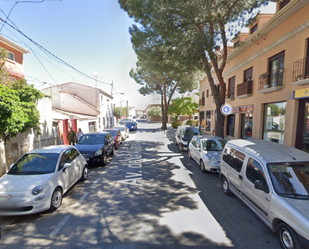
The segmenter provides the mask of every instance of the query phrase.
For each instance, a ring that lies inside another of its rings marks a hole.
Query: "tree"
[[[169,114],[173,114],[176,120],[178,120],[180,115],[189,115],[189,119],[190,119],[190,115],[194,115],[195,114],[197,109],[198,109],[198,103],[194,102],[191,97],[182,97],[184,98],[179,98],[173,99],[171,104],[170,104],[168,112]]]
[[[136,82],[143,86],[138,90],[143,96],[148,94],[155,93],[161,95],[162,124],[162,128],[166,130],[167,116],[167,111],[172,97],[176,90],[181,93],[192,90],[197,87],[198,79],[195,72],[194,65],[187,66],[175,62],[173,58],[175,56],[175,52],[169,51],[166,47],[164,40],[156,38],[158,37],[154,30],[148,30],[147,35],[136,26],[134,25],[130,30],[132,44],[138,58],[138,61],[136,69],[131,69],[130,75]]]
[[[152,107],[147,111],[147,115],[150,116],[152,116],[157,117],[162,116],[161,110],[160,107]]]
[[[116,117],[121,117],[126,114],[126,107],[115,107],[113,110],[113,115]]]
[[[0,54],[1,58],[0,59],[0,133],[5,141],[21,132],[25,132],[31,128],[39,132],[40,131],[39,122],[40,116],[39,112],[36,107],[36,102],[44,96],[43,94],[32,86],[27,85],[25,80],[21,79],[16,81],[11,79],[6,71],[4,66],[6,58],[6,54],[1,48]]]
[[[134,20],[140,24],[138,29],[152,41],[157,39],[163,40],[167,50],[167,54],[173,53],[174,62],[186,66],[193,65],[205,72],[215,101],[217,114],[216,135],[222,137],[224,136],[224,124],[225,118],[221,111],[221,107],[225,103],[226,87],[223,76],[223,71],[226,65],[228,50],[228,36],[235,35],[238,30],[247,23],[248,19],[256,15],[255,9],[270,1],[268,0],[193,0],[189,1],[185,0],[158,0],[154,1],[144,0],[118,0],[121,6]],[[222,54],[219,56],[215,51],[217,46],[222,46]],[[151,38],[148,34],[152,34]]]

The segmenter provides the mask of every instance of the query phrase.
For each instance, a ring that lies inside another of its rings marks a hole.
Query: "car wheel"
[[[189,159],[192,159],[192,157],[190,149],[188,149],[188,155]]]
[[[183,150],[183,146],[180,142],[178,146],[180,152],[184,151]]]
[[[203,173],[206,172],[205,167],[203,160],[200,160],[200,168]]]
[[[104,153],[102,159],[101,158],[103,166],[107,165],[107,156],[105,152],[102,153]]]
[[[299,242],[298,237],[296,233],[291,227],[284,223],[281,223],[278,227],[279,238],[282,248],[287,249],[300,249],[301,247],[300,243]]]
[[[224,193],[225,194],[229,196],[233,194],[232,193],[230,190],[228,180],[227,181],[226,177],[222,176],[221,183],[222,189]]]
[[[59,208],[62,202],[62,192],[61,188],[57,187],[54,191],[51,197],[50,209],[48,210],[53,211]]]
[[[88,177],[88,168],[86,164],[83,169],[83,171],[82,175],[80,179],[81,181],[85,181]]]

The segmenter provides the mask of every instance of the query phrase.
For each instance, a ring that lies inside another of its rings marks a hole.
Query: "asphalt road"
[[[77,183],[64,197],[62,205],[59,209],[52,213],[47,212],[33,215],[16,217],[0,217],[0,226],[2,230],[2,237],[0,241],[0,248],[109,248],[165,248],[169,249],[184,248],[192,249],[207,248],[280,248],[277,236],[250,210],[239,200],[234,196],[228,197],[223,194],[217,174],[211,173],[202,173],[196,163],[189,159],[186,152],[179,152],[174,142],[174,131],[171,127],[165,133],[159,129],[160,124],[139,123],[139,128],[137,132],[131,132],[130,136],[116,152],[115,156],[110,158],[107,166],[93,165],[89,167],[89,177],[87,181]]]

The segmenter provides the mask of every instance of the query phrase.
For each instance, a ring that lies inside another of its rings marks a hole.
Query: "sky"
[[[134,106],[138,109],[144,109],[147,103],[160,103],[157,95],[143,96],[137,91],[141,87],[129,75],[130,68],[135,68],[137,59],[130,40],[129,28],[134,22],[120,6],[117,0],[0,0],[0,17],[5,20],[9,16],[8,23],[19,28],[21,34],[8,25],[0,21],[0,34],[29,50],[29,54],[24,54],[24,73],[28,82],[39,89],[72,81],[94,87],[96,86],[109,94],[113,94],[115,106],[125,106],[127,100],[129,106]],[[33,42],[38,44],[45,49],[37,47]],[[97,83],[94,78],[94,74],[98,76]],[[264,12],[271,12],[268,7]],[[114,87],[113,92],[111,86],[112,82]],[[82,74],[71,68],[79,70]],[[55,56],[61,60],[56,59]]]

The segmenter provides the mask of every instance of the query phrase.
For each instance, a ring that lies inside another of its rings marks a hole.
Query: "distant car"
[[[59,208],[62,202],[63,195],[79,180],[85,181],[88,176],[88,172],[87,163],[84,158],[74,146],[66,145],[59,145],[40,148],[31,151],[23,155],[16,163],[12,164],[10,170],[0,178],[0,215],[21,215],[37,213],[47,210],[53,211]]]
[[[126,126],[122,125],[118,125],[120,126],[116,126],[112,129],[116,129],[120,130],[120,131],[122,135],[122,139],[124,140],[128,138],[129,136],[129,130]]]
[[[135,122],[126,122],[125,125],[129,130],[130,131],[136,131],[137,129],[137,123]]]
[[[103,132],[110,132],[114,139],[115,143],[115,149],[118,149],[119,146],[122,142],[122,132],[121,134],[120,130],[116,129],[104,129]]]
[[[188,155],[190,159],[194,159],[200,166],[201,171],[204,172],[208,171],[213,172],[220,172],[220,161],[225,142],[222,138],[215,136],[194,136],[189,144],[188,151]]]
[[[187,150],[188,148],[188,146],[193,136],[200,135],[201,135],[198,129],[193,126],[188,125],[184,125],[178,127],[175,134],[175,142],[179,149],[179,151]]]
[[[90,163],[99,162],[104,165],[108,164],[107,163],[107,157],[111,155],[114,155],[115,146],[115,142],[110,132],[103,132],[99,133],[92,133],[84,134],[75,146],[80,152],[84,157],[86,161]]]

